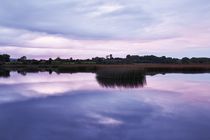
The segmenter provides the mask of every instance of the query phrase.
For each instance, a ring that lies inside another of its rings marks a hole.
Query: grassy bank
[[[107,87],[119,85],[119,84],[124,86],[135,86],[144,85],[145,81],[145,76],[148,75],[164,74],[173,73],[184,73],[188,74],[203,73],[210,73],[210,65],[204,65],[198,64],[194,65],[174,64],[136,64],[114,65],[107,65],[85,64],[76,64],[72,65],[1,65],[0,68],[0,77],[8,77],[10,76],[10,72],[16,72],[22,75],[26,75],[28,73],[49,72],[49,74],[53,73],[54,72],[58,74],[63,73],[95,73],[96,77],[100,84]],[[128,84],[132,82],[130,81],[135,81],[130,85]],[[111,85],[109,84],[112,83]]]
[[[144,70],[148,72],[154,72],[152,71],[163,72],[168,72],[172,71],[176,72],[181,71],[210,71],[210,64],[164,64],[129,64],[109,65],[89,64],[75,64],[71,65],[1,65],[0,68],[12,71],[24,71],[28,72],[45,71],[54,71],[59,73],[60,72],[96,72],[100,70],[109,70],[113,71],[126,70]]]
[[[151,68],[172,68],[176,69],[185,68],[197,68],[210,69],[210,64],[106,64],[108,65],[104,64],[67,64],[63,65],[65,64],[58,65],[60,64],[54,65],[29,65],[25,64],[19,65],[11,64],[9,65],[0,65],[0,68],[30,68],[55,68],[64,67],[68,68],[83,67],[88,67],[105,68],[129,68],[133,69],[134,68],[138,69]]]

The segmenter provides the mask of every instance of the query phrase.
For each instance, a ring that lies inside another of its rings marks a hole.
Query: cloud
[[[95,121],[99,124],[106,125],[111,126],[109,125],[114,126],[118,126],[123,124],[124,122],[120,120],[118,120],[114,118],[106,116],[99,114],[94,113],[90,113],[89,116],[91,118],[95,120],[97,120]]]
[[[97,7],[96,10],[91,13],[89,13],[91,17],[103,16],[104,15],[114,13],[114,12],[121,11],[122,8],[123,10],[123,6],[122,5],[114,4],[110,4],[112,3],[108,4],[105,4]]]
[[[6,1],[1,1],[0,10],[0,51],[7,52],[13,52],[13,56],[26,55],[37,57],[42,57],[46,55],[44,50],[48,48],[52,51],[60,49],[57,55],[65,56],[70,54],[78,56],[84,50],[88,52],[80,55],[88,57],[97,54],[104,55],[108,53],[112,53],[118,56],[122,56],[126,53],[149,54],[155,54],[162,55],[166,52],[175,56],[181,52],[186,52],[182,55],[195,54],[196,51],[188,51],[189,48],[195,48],[200,49],[199,56],[209,56],[206,51],[210,52],[210,42],[208,39],[210,36],[210,19],[208,18],[210,14],[210,2],[207,0],[173,0],[169,1],[155,0],[133,0],[129,1],[125,0],[118,1],[104,0],[93,0],[89,1],[79,0],[56,0],[52,1],[48,0],[43,1],[39,0],[21,0],[17,1],[8,0]],[[36,54],[26,53],[25,48],[31,52],[36,49]],[[177,50],[177,54],[172,51]]]
[[[45,32],[51,34],[61,34],[66,35],[70,37],[76,38],[91,39],[115,39],[128,38],[137,37],[135,36],[142,33],[140,32],[136,33],[136,28],[143,29],[142,27],[148,25],[153,24],[153,20],[155,20],[150,14],[143,11],[141,7],[133,7],[136,3],[131,4],[133,5],[127,5],[127,3],[114,3],[111,1],[101,1],[95,0],[91,3],[86,3],[80,0],[76,1],[71,0],[58,2],[57,0],[53,2],[46,1],[44,2],[39,0],[37,1],[31,1],[21,0],[20,4],[10,0],[6,2],[2,2],[1,7],[0,17],[2,17],[0,20],[1,25],[3,26],[22,29],[39,32]]]

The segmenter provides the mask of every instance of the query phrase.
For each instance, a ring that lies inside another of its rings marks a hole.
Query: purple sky
[[[127,54],[147,55],[152,54],[160,56],[165,55],[175,57],[191,56],[202,57],[210,57],[210,0],[119,0],[43,0],[0,0],[0,53],[8,53],[15,57],[19,57],[25,55],[30,58],[42,58],[55,57],[59,56],[63,58],[67,58],[71,57],[78,58],[87,58],[97,56],[104,56],[111,53],[115,56],[123,57]]]

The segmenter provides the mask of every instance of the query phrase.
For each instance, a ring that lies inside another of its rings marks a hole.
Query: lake
[[[0,76],[0,140],[95,140],[210,140],[210,73],[184,74],[180,73],[152,74],[147,75],[136,73],[126,75],[124,74],[119,75],[107,73],[88,73],[84,72],[74,73],[62,73],[58,74],[54,72],[23,73],[13,72],[9,72]]]

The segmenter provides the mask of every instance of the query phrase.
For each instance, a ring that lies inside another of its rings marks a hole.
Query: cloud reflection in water
[[[71,74],[62,74],[58,75],[54,73],[50,76],[48,73],[30,74],[23,76],[12,72],[9,78],[0,78],[0,103],[0,139],[5,140],[15,139],[18,140],[46,140],[44,139],[58,140],[75,139],[73,140],[89,139],[98,140],[117,139],[150,140],[154,139],[161,140],[171,140],[184,139],[195,140],[199,139],[206,140],[210,138],[209,132],[210,128],[210,115],[209,110],[210,100],[210,88],[209,74],[188,75],[178,74],[172,74],[151,76],[147,76],[147,85],[143,88],[110,88],[106,89],[100,86],[97,82],[94,74],[83,73]],[[203,81],[201,77],[206,77],[207,80]]]

